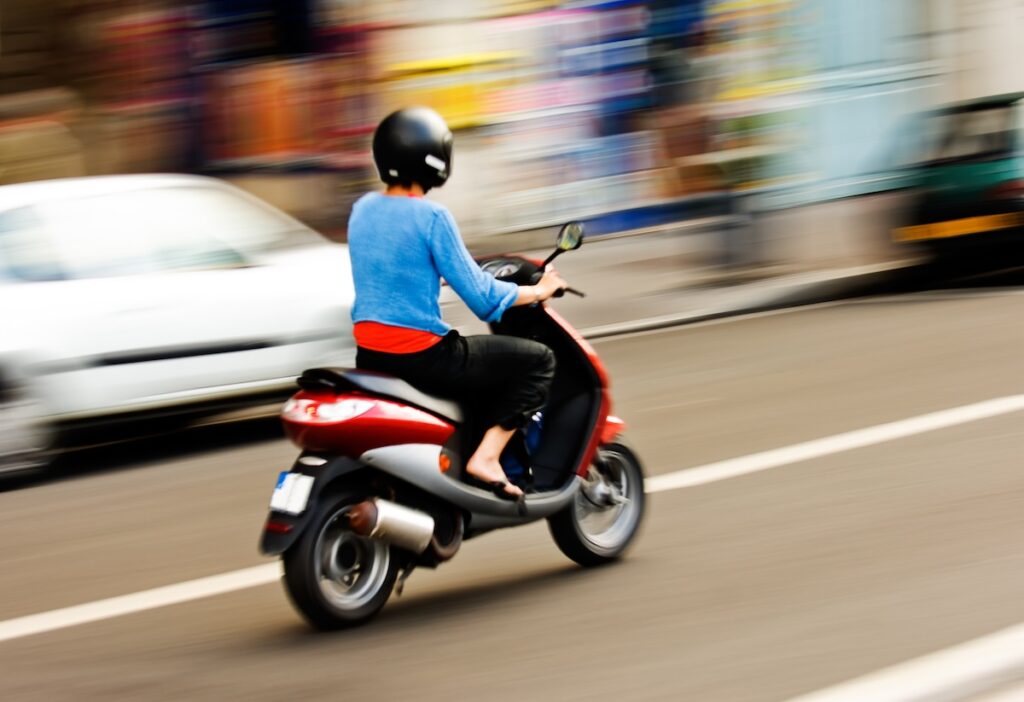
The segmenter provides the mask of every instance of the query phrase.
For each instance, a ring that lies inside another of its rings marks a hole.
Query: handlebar
[[[585,297],[585,293],[571,287],[568,287],[557,290],[552,297],[563,297],[566,292],[571,293],[578,296],[582,298]]]
[[[530,273],[527,279],[529,285],[535,285],[539,283],[543,276],[544,266],[536,266]],[[558,289],[551,297],[563,297],[566,292],[570,293],[582,298],[586,296],[582,291],[571,287]]]

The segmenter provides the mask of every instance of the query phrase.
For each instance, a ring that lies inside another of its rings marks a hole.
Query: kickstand
[[[398,596],[403,595],[404,587],[406,581],[416,567],[416,563],[410,563],[404,567],[400,573],[395,587],[395,591]]]

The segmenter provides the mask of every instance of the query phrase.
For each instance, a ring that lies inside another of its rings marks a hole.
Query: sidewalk
[[[588,338],[599,338],[618,334],[678,325],[739,314],[837,299],[871,289],[918,261],[907,259],[815,270],[801,270],[783,265],[727,271],[707,266],[707,242],[699,235],[682,235],[670,232],[610,240],[593,239],[576,251],[566,253],[557,260],[556,266],[570,284],[588,295],[583,299],[570,295],[550,303]],[[484,333],[486,329],[446,287],[442,307],[446,320],[463,333]],[[551,249],[532,252],[538,258],[545,258]]]

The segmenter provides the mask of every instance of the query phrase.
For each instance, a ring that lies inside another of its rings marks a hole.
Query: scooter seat
[[[343,368],[317,368],[304,371],[298,380],[299,387],[309,391],[326,390],[337,393],[346,390],[357,390],[370,394],[401,401],[457,423],[461,423],[463,419],[462,409],[457,402],[424,393],[405,381],[393,376],[378,372]]]

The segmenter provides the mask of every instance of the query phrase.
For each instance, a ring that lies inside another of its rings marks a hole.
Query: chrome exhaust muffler
[[[365,537],[383,540],[417,554],[423,553],[431,542],[434,532],[434,519],[429,514],[380,498],[374,498],[353,506],[348,513],[349,524],[354,532]]]

